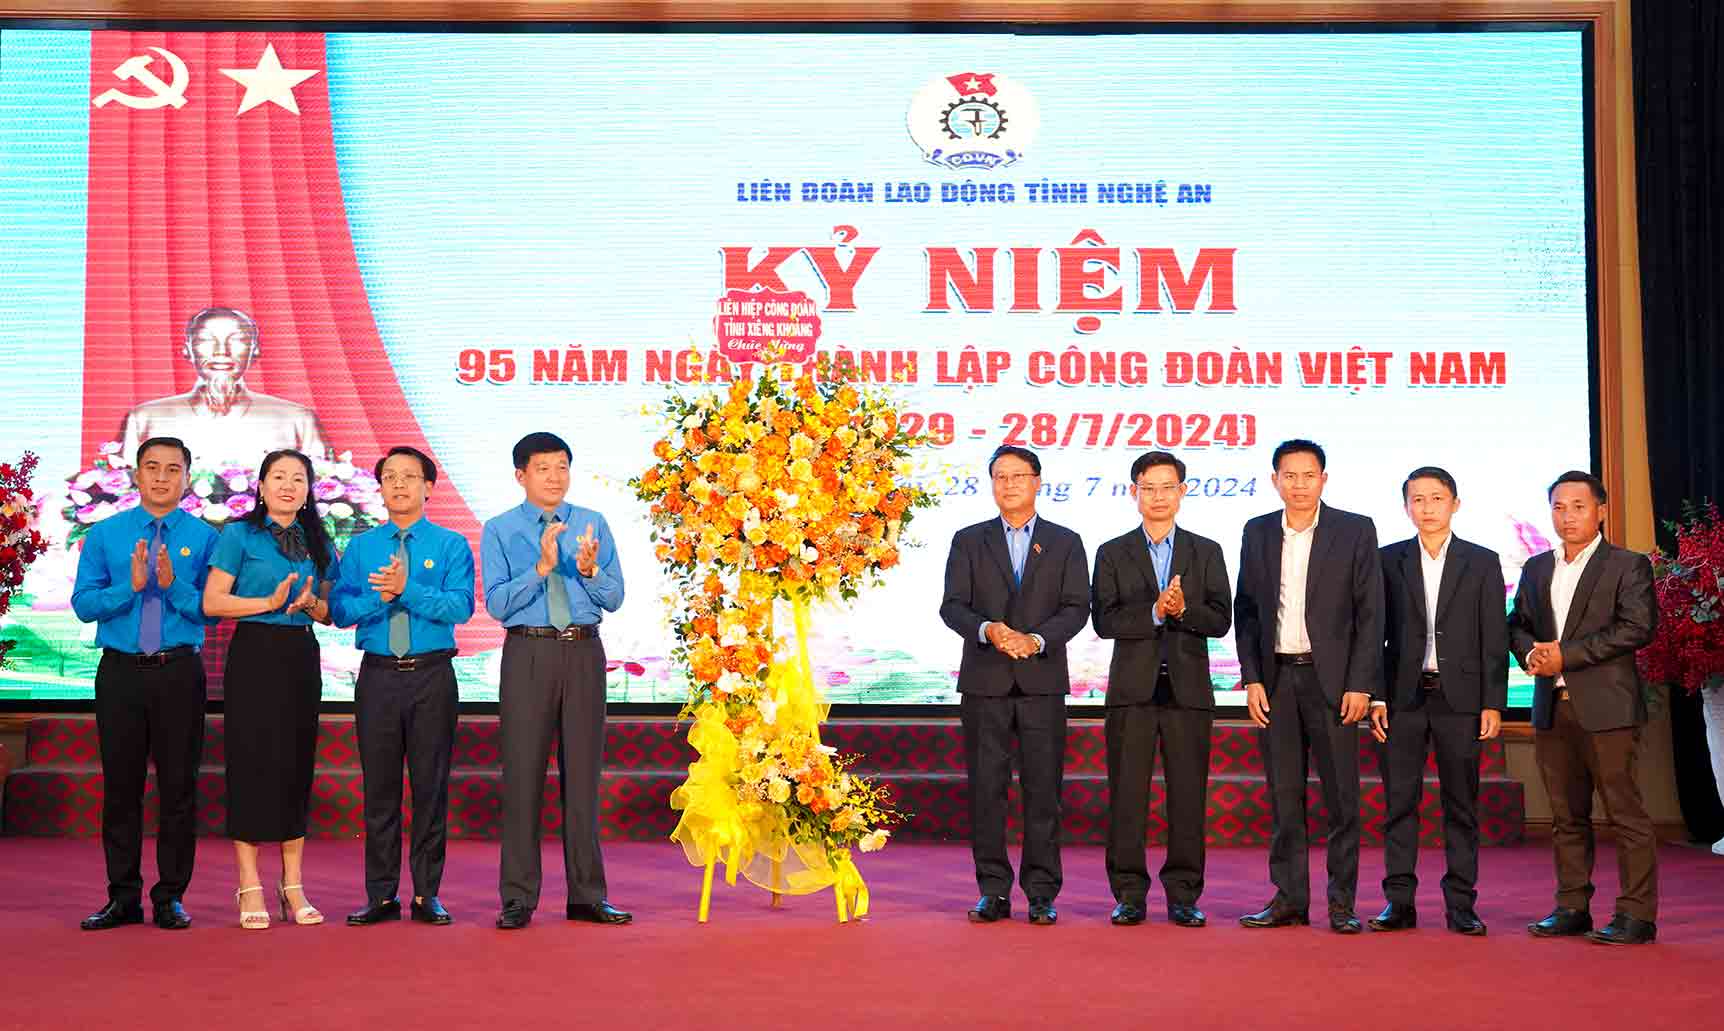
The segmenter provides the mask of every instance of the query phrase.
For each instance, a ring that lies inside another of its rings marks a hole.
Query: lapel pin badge
[[[1032,543],[1032,552],[1038,555],[1042,552],[1042,546],[1038,543]]]
[[[434,566],[434,561],[429,558],[424,560],[423,564],[426,569],[432,569]]]
[[[189,557],[191,553],[189,547],[182,546],[179,553],[182,557]]]

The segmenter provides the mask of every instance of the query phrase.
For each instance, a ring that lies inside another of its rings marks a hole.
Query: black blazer
[[[1375,526],[1368,517],[1325,506],[1321,506],[1311,550],[1306,586],[1306,622],[1319,682],[1330,702],[1338,707],[1343,693],[1356,692],[1378,697],[1383,687],[1381,674],[1383,630],[1382,580]],[[1276,511],[1253,518],[1244,527],[1237,589],[1234,601],[1236,637],[1243,683],[1262,683],[1273,696],[1278,668],[1274,659],[1280,582],[1283,512]]]
[[[1486,709],[1503,710],[1507,704],[1508,636],[1504,605],[1506,590],[1498,554],[1453,535],[1449,542],[1436,604],[1437,657],[1444,700],[1458,712],[1476,713]],[[1427,609],[1420,540],[1416,537],[1381,548],[1385,605],[1384,698],[1393,708],[1411,705],[1417,697],[1427,641]]]
[[[1556,560],[1554,550],[1534,556],[1524,567],[1508,622],[1511,651],[1524,670],[1528,653],[1536,642],[1557,640],[1561,646],[1564,679],[1579,723],[1590,732],[1642,725],[1649,718],[1634,652],[1653,641],[1658,617],[1651,565],[1648,556],[1602,541],[1581,574],[1568,613],[1567,622],[1558,636],[1550,591]],[[1540,729],[1551,728],[1556,690],[1554,677],[1535,677],[1533,724]]]
[[[1214,709],[1214,692],[1209,670],[1208,639],[1224,636],[1231,626],[1231,593],[1221,548],[1215,541],[1176,526],[1169,576],[1179,576],[1187,604],[1183,615],[1156,625],[1152,613],[1161,588],[1141,525],[1103,545],[1098,552],[1091,594],[1091,611],[1098,636],[1115,640],[1106,695],[1108,706],[1150,702],[1163,661],[1168,667],[1175,701],[1184,708]]]
[[[997,516],[959,530],[954,536],[945,571],[945,588],[939,616],[964,641],[957,688],[960,693],[1004,697],[1015,684],[1026,694],[1066,694],[1070,688],[1066,643],[1088,623],[1088,583],[1086,553],[1079,535],[1038,515],[1020,586],[1014,586],[1011,562],[1001,519]],[[1045,649],[1026,660],[1014,660],[978,637],[981,623],[1001,620],[1014,630],[1041,635]]]

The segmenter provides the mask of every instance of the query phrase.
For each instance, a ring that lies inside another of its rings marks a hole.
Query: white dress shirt
[[[1275,652],[1282,654],[1304,654],[1312,651],[1306,621],[1306,588],[1311,549],[1321,511],[1320,504],[1310,526],[1299,532],[1289,527],[1284,510],[1282,522],[1283,539],[1281,556]]]
[[[1452,532],[1444,540],[1434,559],[1420,540],[1417,545],[1421,559],[1426,615],[1426,646],[1422,669],[1427,672],[1436,672],[1439,668],[1437,650],[1436,614],[1442,577],[1450,544],[1453,538]]]
[[[1554,555],[1555,560],[1551,585],[1551,601],[1555,624],[1556,640],[1561,641],[1576,588],[1588,562],[1602,544],[1601,532],[1571,561],[1565,560],[1563,547],[1556,548]],[[1565,678],[1559,674],[1555,682],[1558,687],[1566,686]]]

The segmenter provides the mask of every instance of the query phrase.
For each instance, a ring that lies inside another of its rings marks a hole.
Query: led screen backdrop
[[[324,456],[317,494],[340,528],[374,519],[370,463],[396,442],[427,447],[443,469],[432,516],[476,542],[482,520],[520,501],[508,451],[523,433],[550,428],[574,444],[575,500],[605,512],[618,535],[628,600],[605,624],[612,701],[680,701],[644,513],[624,482],[648,463],[658,397],[700,375],[752,376],[747,349],[774,334],[899,389],[912,423],[938,441],[921,471],[943,496],[884,588],[820,622],[816,672],[834,702],[952,702],[959,644],[935,614],[951,532],[992,513],[984,459],[1002,441],[1035,447],[1046,466],[1041,515],[1079,530],[1089,551],[1135,525],[1126,474],[1136,454],[1165,446],[1190,465],[1181,524],[1222,542],[1232,564],[1244,520],[1275,507],[1268,454],[1281,438],[1312,437],[1329,448],[1329,502],[1373,516],[1384,543],[1411,535],[1398,490],[1408,469],[1437,463],[1460,481],[1459,534],[1499,551],[1509,583],[1550,535],[1542,486],[1591,458],[1584,35],[1578,31],[1089,34],[128,32],[0,29],[0,442],[41,454],[42,524],[55,541],[2,630],[21,642],[0,698],[88,698],[98,651],[69,608],[78,530],[135,501],[122,465],[142,435],[173,432],[191,442],[199,476],[187,506],[217,524],[241,512],[262,451],[295,444]],[[499,629],[483,617],[462,631],[462,699],[495,700]],[[326,697],[349,698],[358,664],[350,633],[322,629]],[[1109,647],[1087,630],[1071,648],[1076,701],[1101,697]],[[1232,640],[1212,646],[1220,700],[1240,702]]]

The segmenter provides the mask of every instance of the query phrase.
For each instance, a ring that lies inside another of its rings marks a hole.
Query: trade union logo
[[[952,169],[991,169],[1013,164],[1023,157],[1039,128],[1039,117],[1033,97],[1022,85],[997,73],[964,72],[931,80],[916,93],[909,108],[908,125],[910,134],[928,162]]]

